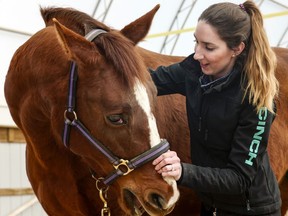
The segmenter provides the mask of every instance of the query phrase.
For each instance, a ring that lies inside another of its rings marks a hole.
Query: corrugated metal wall
[[[25,162],[25,153],[26,143],[1,142],[0,145],[0,216],[42,216],[47,215],[40,205],[32,191],[31,186],[28,179],[26,175]]]

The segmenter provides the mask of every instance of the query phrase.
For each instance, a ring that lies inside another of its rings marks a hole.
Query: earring
[[[237,54],[232,54],[233,59],[236,55]]]

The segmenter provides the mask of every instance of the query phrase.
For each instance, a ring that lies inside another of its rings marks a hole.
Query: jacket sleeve
[[[201,74],[200,66],[198,61],[194,60],[193,55],[194,57],[194,53],[187,57],[181,62],[173,64],[167,67],[163,66],[158,67],[155,71],[151,69],[149,69],[152,78],[156,86],[158,91],[158,95],[163,95],[179,93],[185,96],[186,94],[185,86],[186,80],[187,79],[192,76],[199,76],[199,74]]]
[[[188,164],[182,163],[182,174],[181,178],[178,182],[178,184],[189,187],[201,192],[229,194],[237,194],[245,192],[252,182],[257,173],[257,169],[261,169],[263,157],[267,154],[267,147],[269,134],[271,125],[275,115],[268,111],[267,108],[263,108],[257,113],[252,105],[251,106],[246,100],[243,105],[244,107],[239,117],[239,122],[234,134],[232,143],[231,144],[231,149],[226,167],[222,168],[213,168],[196,166],[192,164]]]
[[[163,95],[179,93],[183,95],[185,95],[185,71],[181,67],[180,63],[176,63],[166,67],[162,66],[158,67],[154,72],[152,69],[149,69],[150,73],[158,91],[158,96]]]

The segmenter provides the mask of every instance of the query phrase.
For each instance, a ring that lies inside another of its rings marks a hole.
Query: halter
[[[137,156],[130,160],[121,159],[116,156],[106,147],[98,140],[94,137],[79,119],[78,119],[76,111],[76,99],[77,73],[77,66],[74,60],[71,64],[70,71],[69,84],[68,97],[67,108],[64,113],[64,117],[65,121],[63,135],[63,142],[66,147],[69,148],[69,142],[71,127],[75,127],[87,140],[108,159],[114,168],[114,170],[107,177],[103,178],[103,182],[107,187],[115,180],[119,177],[130,173],[135,169],[140,167],[150,161],[156,158],[169,149],[169,143],[164,139],[158,144],[152,148]],[[107,33],[106,31],[99,29],[94,29],[85,36],[86,39],[90,41],[94,40],[98,35],[103,33]]]

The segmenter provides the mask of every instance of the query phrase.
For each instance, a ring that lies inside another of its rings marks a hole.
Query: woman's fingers
[[[175,163],[177,162],[179,158],[177,156],[176,152],[172,151],[167,151],[169,152],[166,152],[161,155],[152,162],[153,165],[155,165],[155,168],[157,171],[169,164]]]
[[[175,178],[177,181],[180,177],[182,172],[182,169],[179,157],[178,157],[176,152],[172,151],[167,151],[169,152],[164,153],[153,161],[152,164],[155,165],[155,170],[164,177],[165,176],[169,176]]]

